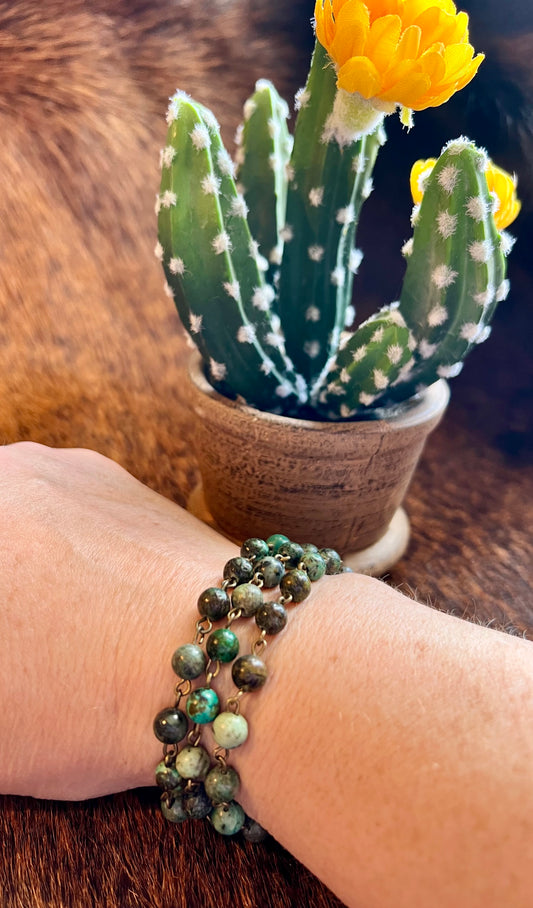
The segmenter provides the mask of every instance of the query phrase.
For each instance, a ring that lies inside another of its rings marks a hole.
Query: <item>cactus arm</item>
[[[296,384],[289,379],[286,359],[275,337],[265,353],[260,339],[276,333],[268,308],[257,308],[252,299],[257,288],[264,291],[264,282],[256,261],[250,253],[251,238],[230,171],[229,158],[221,143],[216,122],[209,111],[179,93],[171,103],[171,116],[166,149],[168,164],[164,164],[158,206],[159,241],[163,251],[163,267],[183,322],[204,358],[212,380],[258,406],[271,407],[277,400],[281,407],[293,404],[298,395]]]
[[[286,102],[281,99],[273,85],[263,78],[256,83],[254,94],[244,104],[245,119],[240,131],[241,143],[237,153],[237,178],[249,210],[248,221],[251,234],[258,244],[261,255],[268,261],[278,245],[279,234],[285,223],[287,188],[287,168],[292,148],[292,140],[287,127],[288,108]]]
[[[399,376],[411,357],[412,337],[397,307],[391,306],[383,309],[373,315],[356,330],[342,346],[334,362],[323,377],[321,389],[316,389],[315,406],[329,419],[348,418],[361,414],[375,406],[376,402],[385,397],[391,385]]]
[[[350,259],[360,207],[369,190],[371,172],[379,143],[377,134],[341,147],[327,126],[335,96],[335,73],[325,49],[316,44],[307,83],[300,101],[301,105],[296,124],[294,148],[290,163],[291,178],[288,189],[286,235],[280,274],[278,307],[283,321],[287,326],[287,348],[296,365],[310,384],[314,381],[337,346],[340,333],[344,327],[347,308],[351,300],[352,278]]]
[[[400,300],[400,309],[417,342],[412,369],[397,384],[398,395],[408,397],[440,376],[451,377],[460,371],[463,359],[471,349],[488,335],[487,328],[505,273],[505,263],[500,239],[491,210],[492,205],[484,173],[485,155],[471,143],[461,139],[447,146],[428,179],[415,226],[411,253],[409,257]]]

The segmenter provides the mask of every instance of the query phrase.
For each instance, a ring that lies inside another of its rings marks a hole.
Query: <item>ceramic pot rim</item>
[[[205,376],[201,356],[195,351],[189,361],[189,375],[194,386],[214,404],[232,409],[234,417],[241,413],[243,419],[266,420],[273,426],[287,427],[292,426],[302,432],[320,432],[341,434],[362,432],[380,435],[385,431],[399,431],[417,426],[438,418],[446,408],[450,395],[449,384],[441,378],[430,386],[416,398],[412,398],[404,403],[384,418],[346,421],[316,421],[296,418],[263,411],[249,405],[226,397],[213,388]]]

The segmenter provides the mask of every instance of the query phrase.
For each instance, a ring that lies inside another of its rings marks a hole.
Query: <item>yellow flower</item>
[[[473,78],[485,55],[474,56],[474,50],[469,42],[467,13],[457,11],[452,0],[327,0],[316,0],[315,13],[317,39],[324,47],[333,61],[337,74],[337,87],[351,93],[357,93],[387,113],[397,105],[413,111],[441,105]]]
[[[488,188],[495,201],[493,213],[496,226],[499,231],[506,229],[516,218],[521,208],[521,204],[516,195],[517,180],[515,175],[512,175],[496,165],[489,159],[485,172]],[[418,160],[411,169],[410,180],[411,193],[415,204],[419,204],[422,199],[426,181],[436,163],[436,159],[431,158],[424,160]]]

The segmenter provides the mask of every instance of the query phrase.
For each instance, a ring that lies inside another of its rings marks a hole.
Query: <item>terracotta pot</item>
[[[230,537],[241,541],[250,536],[266,537],[275,532],[282,532],[298,542],[311,541],[320,546],[332,546],[343,554],[366,550],[383,539],[403,499],[427,437],[441,419],[449,398],[449,388],[444,380],[437,381],[418,400],[407,403],[394,415],[385,419],[333,423],[288,418],[261,411],[226,398],[215,391],[205,378],[199,357],[191,359],[189,371],[189,396],[195,427],[194,442],[202,480],[206,505],[217,527]],[[409,530],[404,521],[402,546],[406,544]],[[198,500],[192,510],[200,511]]]

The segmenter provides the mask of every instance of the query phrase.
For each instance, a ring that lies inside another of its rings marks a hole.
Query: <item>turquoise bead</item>
[[[263,686],[266,681],[268,672],[265,663],[258,657],[253,654],[248,654],[240,657],[233,663],[232,670],[232,678],[236,686],[243,691],[253,691],[258,689]]]
[[[319,553],[326,562],[326,574],[331,575],[342,573],[343,567],[343,563],[340,555],[336,550],[329,548],[322,548]]]
[[[283,544],[279,549],[277,554],[282,557],[286,567],[297,567],[304,553],[304,550],[302,546],[293,542],[289,542]]]
[[[196,783],[192,788],[185,791],[183,797],[183,806],[188,816],[192,819],[203,819],[207,817],[211,811],[213,806],[211,800],[207,794],[202,783]]]
[[[207,662],[205,654],[201,647],[196,644],[189,643],[181,646],[175,651],[172,657],[172,667],[175,673],[184,680],[191,680],[197,678],[204,672]]]
[[[197,603],[198,610],[201,616],[209,619],[212,621],[219,621],[227,615],[231,606],[230,599],[226,591],[221,588],[211,587],[205,590],[201,593]]]
[[[283,604],[275,601],[266,601],[263,605],[256,613],[255,618],[257,626],[267,634],[272,635],[279,633],[285,628],[288,618],[288,614],[286,609]]]
[[[233,609],[240,609],[243,617],[252,617],[264,602],[263,595],[259,587],[252,583],[245,583],[238,586],[233,590],[231,599]]]
[[[158,740],[164,743],[176,743],[180,741],[185,737],[188,727],[187,717],[181,710],[175,707],[169,707],[160,711],[156,716],[154,720],[153,727],[154,733]]]
[[[155,774],[156,784],[161,788],[165,790],[176,790],[181,788],[182,781],[180,776],[174,766],[169,766],[163,761],[161,761],[156,768]]]
[[[240,785],[240,778],[236,770],[229,766],[225,767],[215,766],[208,774],[204,782],[206,793],[214,804],[231,801],[234,797],[238,790]]]
[[[284,564],[273,556],[267,556],[257,561],[254,569],[261,574],[266,588],[272,588],[278,585],[285,571]]]
[[[248,724],[244,716],[235,714],[230,712],[222,712],[215,719],[213,725],[213,733],[216,741],[219,746],[229,750],[237,747],[244,743],[248,736]]]
[[[212,810],[210,816],[210,820],[216,831],[223,835],[229,836],[238,833],[243,827],[245,820],[245,815],[241,806],[236,801],[217,805]]]
[[[326,562],[318,552],[314,552],[306,551],[302,558],[302,564],[311,581],[316,581],[322,578],[326,571]]]
[[[206,750],[200,746],[187,745],[176,755],[176,768],[180,776],[184,779],[203,780],[209,771],[210,767],[210,757]]]
[[[210,659],[218,661],[222,663],[229,663],[238,655],[239,649],[239,642],[238,638],[234,632],[227,628],[221,628],[212,632],[208,638],[206,645],[207,652]]]
[[[187,715],[194,723],[205,724],[214,720],[218,713],[220,708],[218,696],[212,688],[199,688],[191,693],[187,699],[186,708]]]
[[[254,567],[252,563],[249,559],[242,557],[234,557],[224,565],[223,574],[224,579],[232,581],[238,584],[246,582],[252,579],[254,572]]]
[[[182,802],[181,791],[176,791],[176,797],[169,802],[163,794],[161,801],[161,810],[163,815],[168,821],[176,823],[183,822],[188,819],[188,815],[185,810]]]
[[[246,540],[242,545],[240,553],[245,558],[252,560],[269,554],[269,548],[267,543],[265,540],[254,537]]]
[[[319,551],[317,546],[313,544],[309,543],[305,543],[301,545],[304,552],[304,553],[309,552],[317,553]]]
[[[272,534],[266,541],[267,545],[270,552],[275,555],[279,550],[282,545],[291,541],[285,535],[281,534]]]
[[[256,844],[265,840],[268,833],[258,822],[247,816],[246,816],[244,825],[242,829],[242,833],[245,840]]]
[[[304,600],[311,593],[311,581],[306,571],[298,569],[294,569],[286,572],[280,583],[280,590],[283,596],[291,596],[294,603],[298,603]]]

